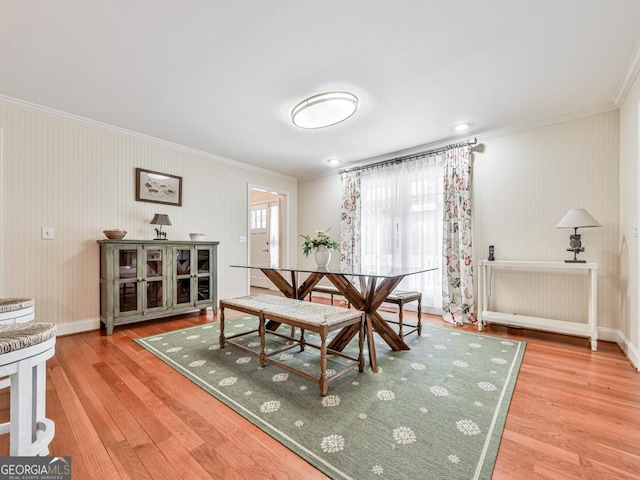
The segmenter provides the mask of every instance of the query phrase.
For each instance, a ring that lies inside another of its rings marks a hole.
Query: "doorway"
[[[282,263],[284,256],[284,241],[285,224],[284,207],[285,195],[253,186],[250,190],[249,213],[249,255],[251,264],[259,264],[278,265]],[[266,278],[262,272],[256,269],[250,269],[250,287],[274,288],[273,284]]]

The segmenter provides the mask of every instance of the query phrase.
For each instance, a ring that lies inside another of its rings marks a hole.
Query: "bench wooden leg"
[[[225,344],[225,338],[224,333],[225,321],[224,306],[220,305],[220,315],[219,319],[220,323],[220,329],[219,342],[220,348],[224,348]]]
[[[371,316],[373,315],[366,312],[365,317],[365,324],[366,328],[367,344],[369,355],[369,361],[373,372],[377,373],[378,369],[376,353],[375,346],[374,331]]]
[[[260,366],[265,368],[266,364],[266,357],[267,359],[265,348],[265,344],[266,330],[264,314],[261,312],[259,316],[259,326],[260,348],[260,353],[259,357],[260,361]]]
[[[306,341],[304,337],[305,331],[304,329],[301,329],[300,334],[299,344],[301,353],[303,350],[304,352]],[[292,337],[293,339],[293,334]]]
[[[364,352],[363,354],[364,346],[364,327],[365,323],[363,318],[360,324],[359,335],[359,354],[358,358],[359,366],[359,372],[363,372],[364,370]]]
[[[326,375],[327,365],[327,353],[326,332],[321,332],[320,361],[320,368],[321,370],[319,382],[321,396],[326,396],[328,388]]]
[[[399,336],[402,337],[403,337],[403,303],[402,301],[398,304],[399,308]]]

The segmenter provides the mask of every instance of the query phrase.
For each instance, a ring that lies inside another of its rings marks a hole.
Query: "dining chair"
[[[407,291],[395,290],[385,299],[385,303],[390,303],[398,305],[398,321],[385,319],[387,322],[397,324],[399,328],[399,335],[403,337],[415,332],[421,335],[422,328],[421,317],[421,313],[422,293],[417,291]],[[417,301],[417,323],[408,325],[409,329],[408,331],[404,331],[404,323],[403,314],[405,304]]]
[[[330,295],[330,302],[333,307],[334,304],[334,295],[343,296],[341,292],[335,286],[331,285],[325,285],[317,284],[309,293],[309,301],[313,301],[312,296],[313,292],[326,294]],[[347,303],[348,308],[350,308],[350,303],[345,299]]]

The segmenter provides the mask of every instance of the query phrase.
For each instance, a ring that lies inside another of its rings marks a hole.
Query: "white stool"
[[[9,433],[10,456],[46,456],[49,452],[48,446],[55,434],[55,426],[53,421],[45,417],[46,389],[46,361],[55,354],[56,328],[55,324],[30,322],[16,324],[0,325],[0,377],[5,377],[0,382],[10,387],[10,421],[0,425],[0,434]]]
[[[0,298],[0,325],[7,324],[23,323],[33,320],[35,316],[34,300],[27,298]],[[8,388],[10,385],[10,379],[8,376],[5,380],[0,380],[0,389]]]
[[[35,303],[33,299],[25,298],[0,298],[0,324],[4,324],[21,323],[33,320],[35,316]]]

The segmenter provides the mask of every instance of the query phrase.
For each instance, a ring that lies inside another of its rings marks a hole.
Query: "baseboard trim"
[[[605,327],[598,327],[598,340],[613,342],[619,344],[621,339],[621,332],[618,330]]]
[[[76,334],[100,329],[100,321],[98,317],[93,319],[88,319],[77,322],[70,322],[59,324],[57,324],[57,335],[62,336]]]
[[[608,341],[616,343],[620,349],[635,369],[640,370],[640,352],[626,336],[618,329],[604,328],[599,328],[598,330],[599,340]]]
[[[622,350],[633,365],[640,372],[640,352],[632,343],[627,340],[624,345],[620,345],[621,350]]]
[[[619,329],[604,328],[602,327],[598,329],[598,339],[604,341],[616,343],[634,367],[640,371],[640,352],[626,336]],[[77,322],[70,322],[57,325],[57,332],[59,336],[71,335],[100,329],[100,321],[98,317]],[[322,297],[329,298],[329,296],[321,293],[315,293],[313,294]]]
[[[618,346],[636,369],[640,371],[640,352],[637,347],[634,346],[630,339],[629,339],[619,331],[619,338],[617,342]]]

